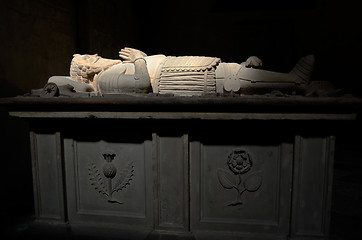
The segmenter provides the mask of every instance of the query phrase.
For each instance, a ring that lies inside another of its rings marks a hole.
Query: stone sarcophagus
[[[360,106],[360,100],[353,98],[327,98],[247,96],[231,97],[145,97],[91,98],[16,98],[3,101],[9,108],[10,115],[28,119],[31,127],[31,144],[36,217],[39,222],[55,222],[67,224],[70,233],[102,236],[112,234],[119,239],[160,239],[166,236],[189,239],[307,239],[325,238],[328,234],[335,137],[339,124],[357,119],[356,106]]]

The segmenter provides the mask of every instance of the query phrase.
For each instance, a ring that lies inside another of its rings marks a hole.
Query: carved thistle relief
[[[223,169],[218,169],[217,174],[220,183],[224,188],[229,189],[235,189],[237,192],[236,200],[227,206],[236,206],[242,204],[241,197],[245,192],[255,192],[261,187],[262,181],[261,171],[249,172],[252,168],[253,164],[252,160],[247,152],[243,150],[237,149],[229,154],[227,164],[230,171],[227,171]]]
[[[105,161],[102,168],[102,174],[101,172],[94,163],[90,163],[88,167],[88,173],[90,182],[94,189],[100,193],[107,196],[108,202],[113,203],[117,203],[122,204],[124,203],[114,198],[113,193],[118,192],[116,191],[121,191],[126,188],[131,182],[133,178],[134,174],[134,166],[132,161],[126,164],[126,165],[117,178],[113,182],[113,180],[117,175],[117,169],[112,162],[117,154],[111,153],[103,153],[102,155]],[[104,176],[107,179],[105,184],[103,180]]]

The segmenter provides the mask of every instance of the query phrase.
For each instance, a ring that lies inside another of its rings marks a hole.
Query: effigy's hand
[[[147,55],[143,52],[139,50],[131,48],[126,47],[120,51],[119,50],[119,55],[123,60],[124,58],[124,62],[129,62],[133,63],[138,59],[144,59]]]
[[[246,61],[246,67],[253,68],[260,68],[262,65],[262,60],[255,56],[253,56],[249,57]]]

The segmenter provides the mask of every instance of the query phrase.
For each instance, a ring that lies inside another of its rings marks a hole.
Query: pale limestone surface
[[[117,93],[143,93],[172,94],[178,96],[189,96],[216,93],[226,93],[249,94],[261,92],[269,92],[276,90],[284,92],[303,91],[308,84],[313,70],[314,62],[314,55],[309,55],[300,59],[292,70],[288,73],[275,72],[260,69],[262,62],[258,57],[252,56],[242,63],[223,63],[220,58],[199,56],[166,56],[162,54],[149,56],[139,50],[130,48],[124,48],[119,53],[123,61],[103,58],[97,55],[83,55],[75,54],[70,66],[70,77],[52,77],[48,81],[60,85],[71,84],[76,91],[96,91],[99,95]]]

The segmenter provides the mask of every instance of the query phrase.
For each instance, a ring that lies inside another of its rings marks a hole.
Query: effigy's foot
[[[303,83],[308,84],[313,71],[314,65],[315,60],[314,55],[306,55],[308,56],[303,57],[297,62],[295,66],[291,71],[290,73],[295,74]]]

